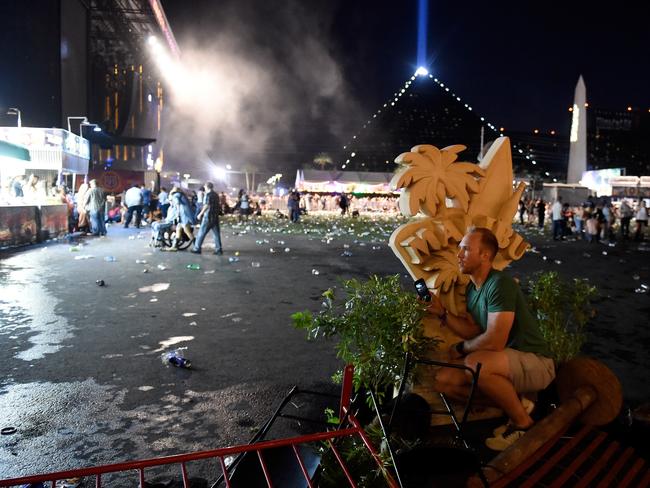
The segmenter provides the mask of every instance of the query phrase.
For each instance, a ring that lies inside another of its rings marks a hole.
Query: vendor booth
[[[0,247],[18,245],[42,240],[63,234],[68,230],[68,206],[61,203],[61,199],[51,195],[51,190],[67,175],[75,176],[87,174],[90,154],[90,147],[88,141],[66,130],[56,129],[21,127],[0,127]]]
[[[312,170],[306,169],[297,171],[295,186],[296,189],[302,192],[331,193],[380,194],[397,194],[390,187],[390,182],[394,174],[391,172],[365,172]]]

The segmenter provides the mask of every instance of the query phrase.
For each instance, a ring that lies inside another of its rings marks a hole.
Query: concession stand
[[[68,228],[68,206],[52,193],[57,184],[71,178],[73,186],[76,175],[87,175],[90,155],[90,146],[87,140],[63,129],[53,128],[9,127],[0,127],[0,142],[2,150],[0,160],[0,247],[18,245],[36,242],[64,234]],[[13,189],[15,180],[23,176],[23,195],[16,195]],[[38,177],[38,182],[26,189],[25,182],[34,176]]]

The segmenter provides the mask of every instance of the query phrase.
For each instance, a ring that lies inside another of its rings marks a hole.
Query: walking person
[[[141,189],[138,185],[134,185],[125,192],[123,200],[123,206],[126,208],[126,212],[124,222],[124,228],[128,228],[134,214],[135,214],[135,224],[136,228],[140,228],[142,216],[142,212],[143,198]]]
[[[106,201],[106,196],[104,192],[97,184],[96,180],[92,179],[89,183],[90,188],[89,189],[85,196],[84,208],[86,209],[90,218],[90,229],[93,236],[106,236],[106,230],[104,214]]]
[[[219,255],[223,254],[219,223],[220,205],[218,195],[213,191],[213,182],[206,182],[204,186],[205,192],[200,212],[197,217],[200,222],[200,226],[197,238],[191,251],[193,253],[200,254],[202,245],[207,233],[211,230],[213,235],[215,246],[214,254]]]
[[[170,206],[169,195],[165,187],[162,187],[158,195],[158,208],[160,209],[162,220],[165,220],[167,217],[168,210]]]
[[[633,217],[634,213],[627,200],[623,200],[619,209],[619,213],[621,226],[621,237],[626,240],[629,239],[629,230],[631,218]]]
[[[645,202],[645,200],[641,200],[635,216],[636,228],[635,236],[635,240],[638,241],[643,240],[644,229],[648,224],[648,214]]]
[[[546,205],[542,198],[539,198],[535,206],[536,210],[537,210],[538,222],[538,227],[539,229],[543,229],[546,209]]]
[[[564,239],[563,232],[564,225],[564,221],[562,201],[561,197],[558,196],[551,208],[552,218],[552,228],[553,240],[557,240]]]

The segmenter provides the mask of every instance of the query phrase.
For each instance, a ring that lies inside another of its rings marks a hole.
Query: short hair
[[[209,181],[205,183],[205,186],[209,189],[213,189],[214,186],[212,182]]]
[[[493,232],[489,229],[481,227],[472,226],[467,230],[467,234],[479,234],[481,239],[480,240],[481,249],[489,251],[491,260],[494,260],[499,248],[497,239]]]

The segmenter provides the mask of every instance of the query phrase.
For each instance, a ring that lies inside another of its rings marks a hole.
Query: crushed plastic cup
[[[607,251],[602,251],[602,253],[605,257],[606,256],[608,255]]]
[[[271,253],[275,253],[275,249],[274,248],[270,248],[269,251]]]
[[[292,250],[288,247],[287,246],[284,250],[285,253],[287,253],[291,251]]]
[[[318,275],[320,274],[319,270],[315,269],[312,269],[311,272],[312,275]]]
[[[344,251],[341,255],[341,256],[346,257],[351,257],[353,255],[352,252],[348,251]]]
[[[190,270],[200,270],[201,268],[199,264],[192,263],[187,265],[186,268]]]
[[[105,258],[104,256],[104,261],[109,262],[115,262],[116,260],[117,259],[113,256],[106,256]]]
[[[260,263],[258,262],[251,262],[251,266],[255,268],[259,268],[260,267]]]
[[[136,262],[136,264],[145,264],[148,262],[145,260],[137,259]]]
[[[239,261],[239,258],[237,257],[229,257],[229,261],[230,263],[234,263]]]
[[[162,271],[167,270],[165,269],[169,269],[167,267],[162,264],[158,264],[157,266],[157,270],[158,269]]]

